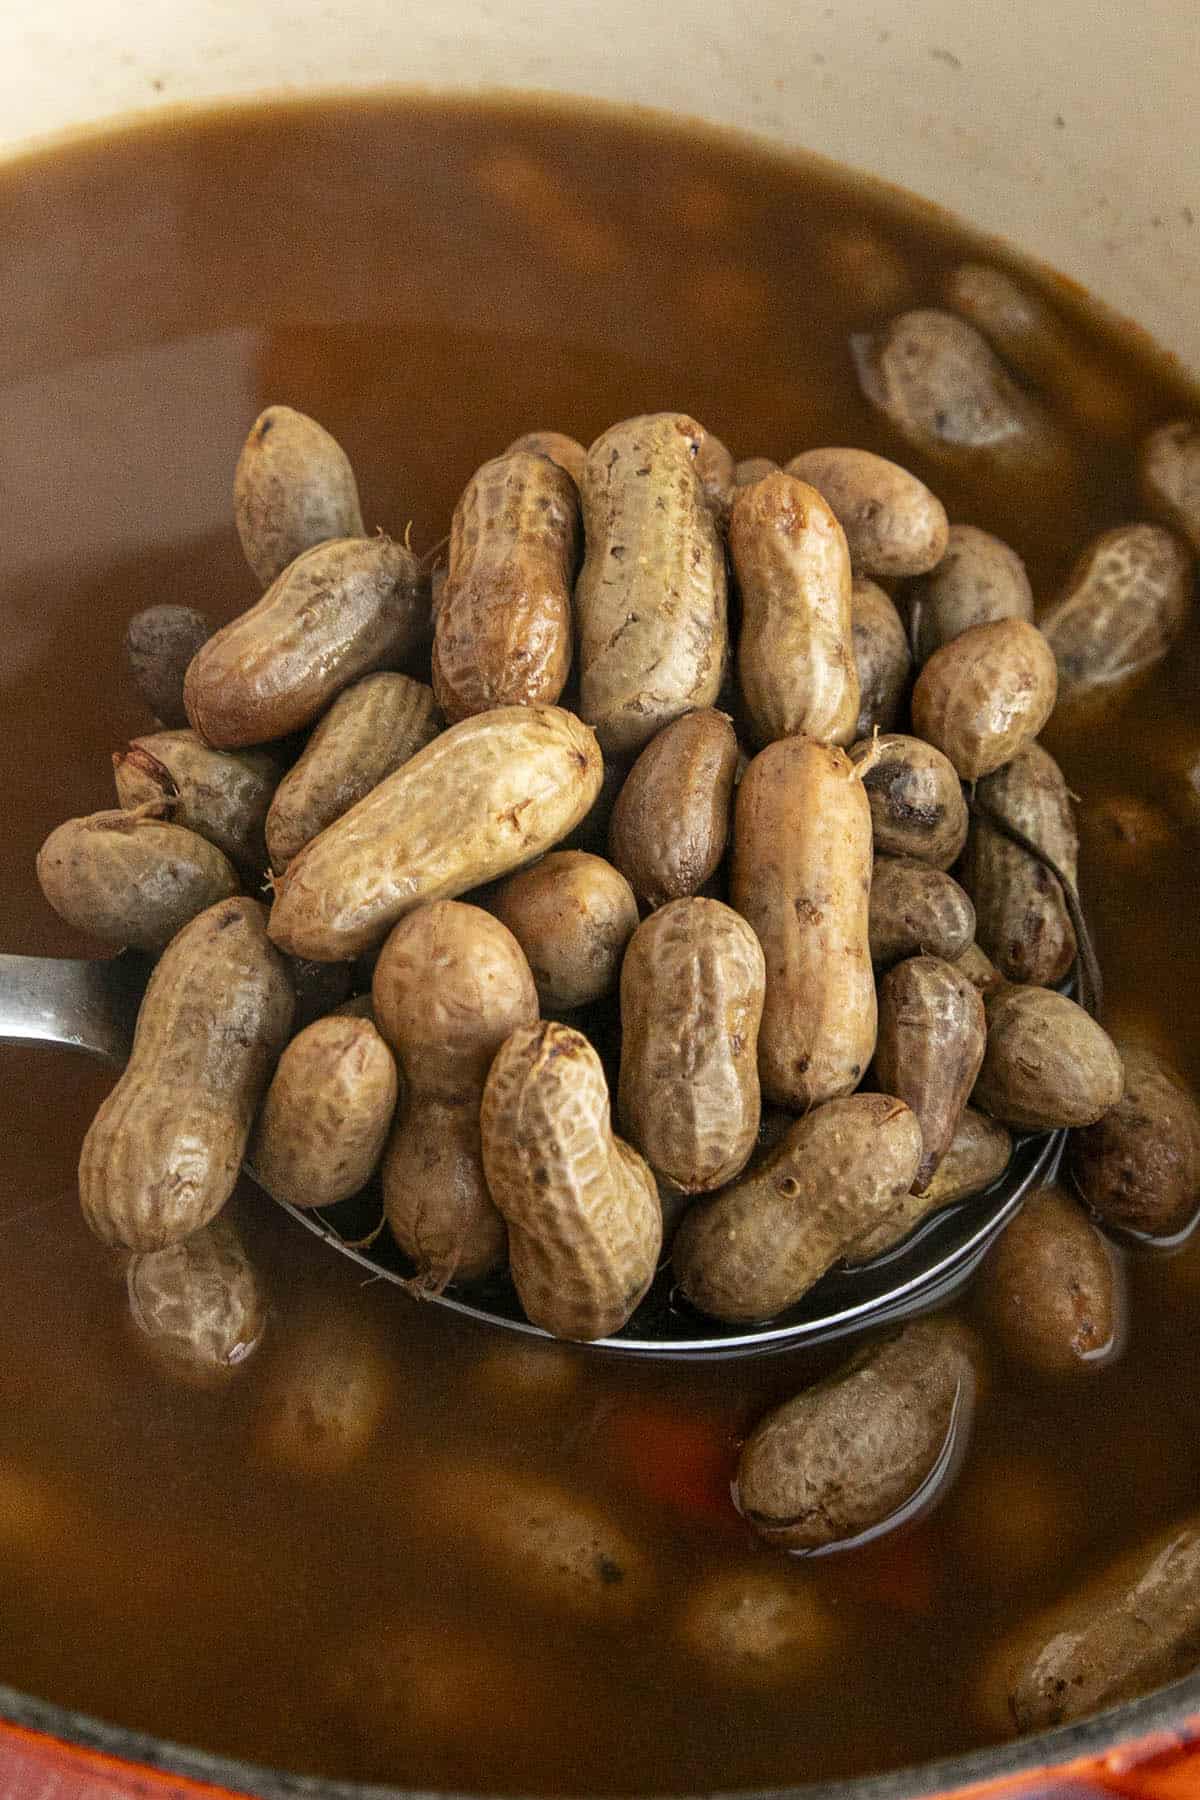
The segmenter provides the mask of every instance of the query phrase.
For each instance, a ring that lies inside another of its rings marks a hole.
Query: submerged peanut
[[[623,1129],[657,1174],[689,1194],[708,1191],[734,1178],[746,1163],[757,1139],[760,1109],[757,1050],[765,981],[764,954],[753,931],[739,915],[717,900],[690,898],[675,900],[651,915],[633,934],[621,970],[622,1041],[618,1108]]]
[[[966,840],[969,818],[959,778],[950,760],[931,744],[905,734],[891,733],[857,742],[849,752],[869,801],[875,854],[912,858],[944,870],[956,861]]]
[[[616,988],[626,947],[639,922],[635,895],[624,875],[603,858],[578,851],[557,851],[505,881],[495,896],[495,913],[513,933],[528,959],[543,1010],[570,1010],[596,1002]]]
[[[974,1094],[974,1104],[1007,1125],[1033,1131],[1090,1125],[1108,1113],[1122,1097],[1124,1077],[1120,1056],[1104,1029],[1072,1000],[1049,989],[1033,986],[1003,986],[987,999],[987,1047]]]
[[[1056,1187],[1045,1187],[1031,1196],[1003,1233],[980,1269],[975,1295],[987,1328],[1014,1364],[1044,1376],[1059,1378],[1097,1369],[1110,1362],[1123,1346],[1124,1286],[1112,1252],[1078,1203]]]
[[[264,1334],[267,1310],[265,1298],[238,1234],[227,1220],[218,1218],[206,1227],[167,1247],[131,1257],[127,1267],[127,1286],[131,1319],[142,1343],[166,1372],[188,1383],[208,1385],[224,1379],[252,1355]]]
[[[731,721],[721,712],[705,709],[687,714],[662,729],[643,750],[624,781],[613,807],[608,832],[609,857],[625,876],[639,900],[652,908],[699,891],[721,863],[729,832],[739,747]]]
[[[917,1193],[925,1191],[950,1145],[973,1088],[984,1053],[986,1029],[983,999],[970,981],[949,963],[932,956],[917,956],[900,962],[885,975],[879,989],[879,1031],[874,1066],[879,1087],[910,1104],[921,1128],[923,1152],[912,1186]]]
[[[113,810],[66,821],[50,834],[37,855],[37,877],[45,898],[66,923],[110,945],[134,947],[154,954],[162,950],[188,922],[216,902],[239,892],[239,877],[223,853],[198,834],[141,808],[131,812]]]
[[[300,554],[329,539],[362,538],[364,531],[356,481],[349,460],[336,440],[312,418],[289,407],[277,405],[262,411],[249,433],[238,460],[234,485],[234,512],[238,533],[248,562],[265,590]]]
[[[672,1260],[682,1292],[701,1311],[727,1321],[762,1321],[795,1304],[860,1238],[886,1220],[911,1187],[921,1156],[921,1130],[909,1106],[885,1094],[858,1094],[819,1106],[791,1127],[765,1160],[725,1191],[697,1204],[685,1215],[674,1241]]]
[[[625,1325],[652,1281],[662,1242],[662,1217],[653,1175],[641,1157],[612,1133],[608,1092],[601,1062],[585,1038],[566,1026],[544,1023],[514,1032],[495,1059],[484,1090],[481,1121],[484,1164],[491,1193],[509,1228],[510,1268],[528,1319],[557,1337],[591,1340],[609,1335]]]
[[[685,416],[665,413],[627,420],[604,433],[589,450],[582,489],[586,552],[575,593],[583,718],[594,727],[605,754],[631,757],[676,716],[716,702],[727,655],[726,582],[723,547],[696,468],[704,429]]]
[[[1014,843],[977,811],[971,821],[961,878],[976,908],[976,937],[1003,975],[1014,982],[1053,986],[1068,974],[1076,955],[1076,934],[1059,881],[1042,862]],[[1077,881],[1078,839],[1066,783],[1055,760],[1035,742],[1002,768],[978,782],[976,793],[977,805],[1007,821],[1053,860],[1073,888]]]
[[[1068,702],[1093,692],[1116,688],[1148,672],[1163,659],[1191,616],[1194,584],[1193,560],[1186,547],[1173,533],[1157,525],[1132,524],[1104,532],[1089,545],[1074,567],[1061,598],[1042,618],[1041,625],[1057,663],[1059,695]]]
[[[442,724],[432,689],[402,674],[383,671],[363,678],[341,693],[317,725],[300,757],[278,785],[266,821],[266,843],[273,869],[280,874],[303,847],[437,736]]]
[[[861,449],[829,448],[805,451],[786,464],[786,472],[817,490],[829,505],[845,533],[855,574],[901,579],[922,574],[938,564],[946,550],[948,523],[943,505],[919,479],[899,465]]]
[[[963,780],[975,780],[1008,762],[1039,734],[1053,711],[1058,691],[1054,650],[1038,628],[1024,619],[1009,618],[974,626],[937,650],[925,665],[915,687],[912,704],[913,727],[917,734],[943,751]]]
[[[599,792],[603,765],[594,734],[574,716],[554,707],[512,707],[474,716],[440,735],[308,844],[289,864],[277,885],[270,929],[275,941],[294,954],[322,960],[346,960],[380,943],[393,923],[417,907],[462,894],[531,861],[560,841],[585,815]]]
[[[452,520],[447,579],[439,600],[434,636],[432,678],[438,702],[450,722],[505,705],[553,704],[560,696],[569,670],[572,650],[571,589],[580,542],[579,496],[573,477],[547,457],[520,450],[485,463],[472,477],[457,504]]]
[[[759,746],[802,732],[821,741],[845,744],[852,740],[859,712],[859,685],[852,644],[851,573],[846,537],[830,506],[814,488],[781,472],[737,492],[730,520],[730,549],[742,601],[742,625],[737,658],[739,687]]]
[[[1187,539],[1196,555],[1200,555],[1200,424],[1186,419],[1162,425],[1149,434],[1140,451],[1139,472],[1143,496],[1150,511]]]
[[[975,912],[968,894],[948,874],[914,858],[882,856],[875,857],[870,898],[869,930],[872,961],[879,968],[887,968],[905,958],[924,954],[954,962],[974,939]]]
[[[141,1006],[129,1065],[93,1120],[82,1146],[79,1169],[80,1196],[86,1222],[101,1240],[145,1252],[178,1242],[208,1223],[227,1201],[237,1180],[255,1112],[290,1028],[294,1001],[283,961],[267,940],[265,910],[251,899],[233,898],[206,909],[173,940],[154,971]]]
[[[896,1247],[925,1217],[955,1201],[979,1193],[1004,1173],[1012,1153],[1012,1138],[1004,1126],[969,1107],[963,1111],[949,1147],[924,1192],[906,1194],[884,1222],[859,1240],[848,1260],[858,1264]]]
[[[329,1016],[313,1022],[292,1039],[282,1054],[258,1117],[250,1151],[255,1174],[270,1195],[301,1208],[332,1206],[358,1192],[371,1177],[383,1151],[397,1099],[397,1074],[393,1057],[373,1023],[364,1019]]]
[[[852,644],[859,685],[859,711],[854,730],[854,740],[870,737],[874,731],[889,732],[897,720],[912,667],[907,632],[893,602],[883,589],[866,577],[854,577],[851,600]]]
[[[1106,1117],[1071,1136],[1070,1165],[1073,1178],[1088,1206],[1108,1225],[1153,1236],[1170,1237],[1187,1227],[1200,1207],[1200,1107],[1189,1087],[1165,1059],[1149,1048],[1122,1038],[1118,1044],[1126,1076],[1123,1096]]]
[[[167,805],[171,821],[206,838],[247,874],[259,875],[266,865],[265,821],[280,774],[280,763],[270,752],[254,750],[231,752],[211,749],[191,730],[161,731],[134,739],[127,750],[113,755],[115,785],[120,805],[128,810],[159,800]]]
[[[125,653],[136,687],[162,728],[174,729],[187,725],[183,693],[185,673],[192,659],[215,629],[205,614],[183,606],[165,604],[148,608],[131,617],[126,631]]]
[[[732,1680],[743,1687],[788,1689],[832,1663],[842,1650],[842,1628],[834,1610],[803,1573],[782,1561],[766,1567],[759,1561],[744,1568],[726,1566],[703,1578],[687,1596],[676,1635],[681,1647],[724,1686]]]
[[[988,532],[971,525],[955,524],[949,528],[947,545],[941,562],[909,591],[909,617],[913,652],[918,664],[924,664],[934,652],[974,626],[1006,618],[1033,619],[1033,591],[1023,561],[1011,547]]]
[[[583,445],[568,435],[552,430],[535,430],[524,434],[513,441],[507,448],[505,455],[522,452],[543,456],[556,464],[570,476],[578,488],[581,484],[587,452]]]
[[[189,722],[205,741],[219,748],[235,748],[280,738],[313,722],[344,687],[375,668],[394,666],[412,653],[427,627],[428,602],[416,560],[404,546],[381,536],[373,539],[344,538],[317,545],[285,568],[256,605],[214,635],[199,651],[188,668],[184,692]]]

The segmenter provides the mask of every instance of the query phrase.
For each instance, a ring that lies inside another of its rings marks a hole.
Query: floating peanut
[[[1186,1083],[1162,1057],[1143,1045],[1121,1039],[1119,1049],[1125,1073],[1124,1094],[1107,1116],[1072,1135],[1069,1165],[1075,1182],[1088,1205],[1106,1224],[1152,1236],[1169,1237],[1187,1227],[1200,1207],[1200,1107]]]
[[[1002,1234],[982,1266],[975,1291],[982,1318],[1012,1363],[1046,1377],[1062,1378],[1106,1366],[1122,1349],[1124,1333],[1124,1284],[1112,1252],[1077,1202],[1057,1188],[1045,1187],[1030,1197]]]
[[[1059,696],[1068,702],[1121,686],[1147,673],[1162,660],[1187,623],[1193,606],[1194,568],[1188,549],[1173,533],[1157,525],[1133,524],[1106,531],[1091,543],[1077,562],[1057,603],[1042,618],[1041,625],[1057,663]]]
[[[252,1265],[236,1231],[228,1221],[220,1218],[179,1242],[128,1259],[127,1284],[131,1318],[141,1341],[164,1370],[184,1382],[206,1385],[221,1381],[249,1358],[259,1344],[266,1326],[266,1303]]]

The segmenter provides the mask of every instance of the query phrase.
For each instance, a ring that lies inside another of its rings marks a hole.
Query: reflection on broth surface
[[[262,1343],[248,1356],[224,1355],[204,1271],[144,1270],[133,1325],[124,1260],[89,1239],[79,1215],[75,1161],[109,1073],[8,1049],[0,1098],[0,1221],[7,1278],[0,1337],[0,1681],[101,1717],[258,1761],[361,1780],[527,1792],[685,1791],[839,1777],[962,1749],[1002,1730],[975,1676],[1003,1632],[1185,1516],[1198,1488],[1200,1242],[1168,1256],[1126,1251],[1128,1338],[1123,1357],[1063,1379],[1008,1358],[982,1307],[961,1303],[982,1337],[974,1438],[945,1502],[847,1555],[791,1560],[761,1546],[729,1494],[742,1440],[763,1416],[833,1364],[827,1355],[686,1369],[609,1361],[566,1346],[509,1342],[362,1278],[245,1186],[211,1261]],[[7,553],[0,759],[8,797],[0,892],[5,950],[79,956],[95,948],[47,910],[34,881],[35,851],[59,820],[112,805],[110,755],[153,727],[122,669],[121,641],[131,613],[168,601],[225,621],[259,597],[233,528],[232,471],[250,423],[272,401],[318,418],[350,454],[367,524],[431,549],[469,476],[526,431],[555,429],[588,444],[617,420],[663,408],[690,413],[744,459],[849,443],[899,460],[936,493],[952,523],[995,534],[1023,558],[1039,613],[1064,596],[1078,555],[1098,533],[1145,518],[1136,459],[1145,432],[1198,406],[1143,345],[1052,288],[1059,323],[1028,366],[1028,323],[1003,284],[953,275],[991,253],[941,219],[818,164],[770,158],[738,142],[587,111],[362,101],[247,109],[73,146],[0,175],[0,474]],[[1169,1056],[1187,1082],[1200,1083],[1200,940],[1191,928],[1200,826],[1200,634],[1193,616],[1158,669],[1096,711],[1056,712],[1043,739],[1080,801],[1080,887],[1106,976],[1108,1027]],[[954,305],[988,331],[1035,386],[1041,463],[926,454],[860,392],[849,338],[869,334],[877,367],[895,313]]]

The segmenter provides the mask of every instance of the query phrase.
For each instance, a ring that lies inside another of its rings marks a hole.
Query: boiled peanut
[[[1021,1733],[1050,1729],[1171,1682],[1192,1670],[1200,1653],[1200,1520],[1187,1518],[1101,1570],[1076,1591],[1020,1627],[1002,1644],[985,1679],[994,1719],[1004,1718]]]
[[[866,577],[854,577],[851,600],[852,644],[859,684],[859,712],[854,731],[855,740],[870,737],[875,729],[888,733],[897,721],[912,665],[907,633],[893,602],[881,587]]]
[[[1004,619],[972,627],[932,654],[918,678],[912,700],[913,727],[917,734],[943,751],[964,781],[987,775],[1009,761],[1039,734],[1054,709],[1058,688],[1054,650],[1036,626],[1022,619]]]
[[[947,545],[948,523],[944,507],[932,492],[907,469],[865,450],[845,448],[828,448],[805,451],[785,464],[786,472],[817,490],[827,502],[845,533],[855,574],[893,578],[915,577],[935,567],[942,560]]]
[[[752,1527],[769,1543],[792,1550],[811,1551],[851,1543],[909,1509],[944,1477],[970,1428],[975,1386],[972,1360],[961,1328],[947,1320],[909,1322],[895,1335],[873,1343],[835,1373],[769,1414],[745,1443],[736,1479],[740,1506]]]
[[[416,1618],[390,1610],[370,1624],[353,1623],[347,1633],[331,1633],[323,1680],[318,1672],[312,1691],[327,1733],[361,1743],[399,1737],[422,1755],[431,1771],[456,1767],[467,1743],[471,1765],[482,1782],[490,1778],[483,1771],[504,1766],[516,1752],[528,1720],[547,1700],[546,1675],[536,1636],[515,1637],[507,1611],[496,1621]]]
[[[945,461],[962,462],[981,458],[1032,472],[1054,461],[1055,432],[1040,404],[1017,386],[979,332],[962,320],[932,308],[903,313],[878,332],[852,336],[851,348],[863,394],[914,448]]]
[[[723,713],[705,709],[683,715],[660,731],[642,751],[616,797],[608,832],[608,852],[613,863],[625,875],[638,899],[651,908],[697,893],[715,872],[724,854],[730,826],[738,746],[732,723]]]
[[[218,748],[236,748],[277,739],[312,723],[346,686],[371,670],[400,663],[414,650],[427,626],[428,605],[416,560],[403,545],[381,537],[337,539],[315,546],[286,567],[255,606],[211,637],[190,663],[183,688],[190,726],[207,742]]]
[[[509,1227],[510,1267],[517,1291],[529,1319],[555,1336],[591,1340],[612,1334],[625,1324],[651,1284],[661,1247],[662,1219],[654,1178],[640,1156],[612,1134],[607,1086],[599,1058],[582,1035],[561,1024],[546,1023],[514,1032],[495,1058],[484,1089],[481,1122],[484,1165],[491,1194]]]
[[[960,876],[976,907],[976,937],[1003,975],[1014,982],[1053,986],[1067,975],[1076,957],[1076,935],[1059,881],[1040,861],[1018,846],[977,812],[971,822]],[[999,815],[1050,856],[1074,888],[1077,881],[1078,841],[1067,785],[1055,760],[1035,742],[999,770],[979,781],[975,794],[981,806]]]
[[[107,811],[64,822],[50,834],[37,855],[37,877],[45,898],[65,922],[107,944],[136,947],[152,954],[162,951],[187,923],[216,902],[239,892],[239,878],[226,857],[205,839],[156,815],[145,807],[131,812]]]
[[[375,971],[373,994],[378,1027],[399,1058],[406,1085],[383,1165],[384,1206],[391,1230],[425,1286],[437,1291],[451,1280],[472,1281],[501,1267],[506,1253],[506,1229],[487,1188],[480,1134],[480,1104],[488,1068],[510,1034],[537,1020],[538,1004],[533,977],[517,940],[501,922],[474,906],[447,900],[420,909],[401,922],[389,937]]]
[[[125,636],[125,654],[137,689],[162,727],[172,729],[187,725],[183,694],[186,667],[215,629],[207,617],[194,609],[175,605],[157,605],[143,610],[130,619]]]
[[[1187,419],[1160,426],[1150,433],[1140,450],[1139,471],[1143,498],[1150,511],[1187,539],[1196,555],[1200,555],[1200,425]]]
[[[507,448],[505,456],[521,451],[546,457],[568,473],[578,488],[582,482],[587,452],[583,445],[570,436],[554,431],[535,430],[524,434],[513,441]]]
[[[978,944],[973,942],[954,960],[958,968],[973,984],[986,997],[1006,985],[1005,980]]]
[[[856,743],[849,752],[869,800],[875,854],[917,859],[937,869],[946,869],[957,860],[967,838],[968,814],[958,775],[949,759],[932,745],[909,735],[890,733]]]
[[[575,593],[583,718],[594,727],[606,755],[634,756],[660,728],[687,711],[713,705],[720,690],[727,654],[726,583],[723,548],[695,466],[704,437],[703,428],[682,415],[656,414],[623,422],[603,434],[589,450],[582,488],[586,551]]]
[[[274,1359],[260,1392],[255,1445],[257,1461],[293,1477],[320,1480],[339,1476],[362,1458],[378,1433],[397,1386],[395,1372],[384,1341],[350,1310],[332,1313],[327,1309],[320,1315],[289,1324],[286,1338],[276,1335]]]
[[[236,1231],[227,1220],[218,1218],[202,1229],[162,1249],[131,1257],[126,1272],[131,1319],[147,1349],[168,1373],[186,1382],[206,1385],[223,1379],[248,1359],[260,1342],[266,1325],[266,1303],[252,1265]]]
[[[140,1009],[129,1065],[93,1119],[82,1146],[79,1169],[80,1196],[86,1221],[100,1239],[143,1252],[179,1242],[208,1223],[225,1204],[236,1182],[257,1105],[289,1032],[294,1002],[282,959],[267,940],[265,910],[253,900],[233,897],[206,909],[177,935],[154,970]]]
[[[207,838],[244,872],[257,875],[266,867],[265,820],[280,774],[280,764],[271,753],[259,750],[229,752],[210,749],[192,730],[170,730],[133,739],[127,751],[113,754],[115,784],[120,805],[127,810],[158,800],[168,804],[172,822]]]
[[[1056,1187],[1045,1187],[1030,1197],[1002,1234],[982,1266],[975,1291],[984,1322],[1012,1362],[1047,1377],[1063,1377],[1097,1368],[1112,1360],[1123,1342],[1124,1289],[1112,1252],[1076,1202]]]
[[[879,1029],[874,1066],[879,1086],[911,1106],[921,1128],[923,1151],[912,1187],[917,1194],[926,1191],[951,1142],[972,1091],[983,1058],[986,1033],[984,1002],[974,985],[950,963],[931,956],[917,956],[898,963],[884,976],[879,988]]]
[[[753,485],[770,475],[779,471],[780,465],[770,458],[763,456],[744,458],[736,464],[734,474],[734,488]]]
[[[1120,1056],[1106,1032],[1081,1007],[1063,995],[1039,986],[1003,986],[987,999],[987,1047],[974,1094],[974,1105],[1013,1128],[1036,1131],[1090,1125],[1108,1113],[1121,1098],[1124,1080]]]
[[[329,1016],[315,1021],[294,1037],[283,1052],[261,1108],[251,1142],[251,1157],[256,1177],[271,1195],[301,1208],[332,1206],[358,1192],[368,1181],[380,1159],[395,1110],[398,1089],[395,1061],[373,1023],[366,1020]]]
[[[857,1241],[849,1261],[857,1263],[877,1257],[904,1240],[922,1219],[955,1201],[979,1193],[1004,1173],[1012,1154],[1012,1139],[1006,1127],[969,1107],[963,1111],[951,1143],[924,1192],[907,1194],[883,1223]]]
[[[825,1666],[840,1652],[842,1633],[835,1613],[804,1574],[786,1564],[764,1567],[757,1565],[727,1569],[706,1577],[689,1595],[678,1623],[677,1638],[683,1650],[704,1667],[710,1677],[744,1686],[792,1685]]]
[[[1032,620],[1034,610],[1032,589],[1023,561],[1011,547],[993,535],[972,525],[956,524],[949,528],[947,545],[940,564],[909,590],[909,617],[913,653],[918,664],[924,664],[934,652],[974,626],[1006,618]]]
[[[515,936],[529,963],[543,1010],[572,1010],[594,1002],[616,989],[625,949],[638,925],[637,901],[625,876],[601,857],[574,851],[559,851],[504,881],[494,900],[496,914]]]
[[[1169,1237],[1187,1227],[1200,1205],[1200,1106],[1177,1072],[1151,1048],[1121,1038],[1118,1045],[1125,1072],[1124,1094],[1107,1116],[1073,1135],[1070,1144],[1070,1171],[1086,1203],[1107,1224],[1153,1236]]]
[[[234,481],[234,515],[246,560],[266,590],[289,564],[305,552],[330,539],[363,538],[364,530],[356,482],[349,460],[336,440],[312,418],[287,406],[274,405],[262,412],[252,426],[239,457]]]
[[[272,868],[280,874],[301,849],[439,734],[441,720],[432,689],[402,674],[382,672],[366,676],[343,691],[318,723],[299,759],[278,785],[266,821],[266,841]]]
[[[736,484],[734,459],[725,444],[712,433],[706,431],[696,457],[695,466],[708,504],[716,519],[723,521],[727,518]]]
[[[1116,688],[1145,674],[1162,660],[1187,623],[1193,606],[1194,564],[1186,546],[1173,533],[1157,525],[1132,524],[1104,532],[1087,547],[1073,569],[1061,598],[1045,614],[1040,623],[1057,663],[1059,695],[1066,701],[1078,700],[1091,693]]]
[[[690,1209],[676,1234],[672,1259],[681,1290],[698,1309],[725,1321],[759,1321],[773,1317],[798,1301],[828,1269],[889,1215],[911,1188],[921,1156],[921,1132],[915,1116],[906,1104],[887,1095],[859,1094],[820,1105],[791,1127],[768,1157],[733,1186]]]
[[[572,654],[571,591],[580,542],[579,494],[572,476],[547,457],[524,452],[508,453],[483,465],[472,477],[457,504],[452,520],[447,581],[440,597],[434,636],[432,675],[436,698],[451,723],[499,706],[556,703],[566,681]]]
[[[730,549],[742,601],[742,626],[736,658],[740,691],[759,746],[802,732],[819,740],[844,744],[852,740],[859,711],[859,686],[852,645],[851,568],[845,536],[829,505],[815,489],[782,472],[737,492],[730,519]]]
[[[570,713],[553,707],[513,707],[475,716],[441,734],[319,835],[295,857],[277,883],[271,919],[272,939],[294,954],[322,960],[346,960],[378,944],[397,920],[417,907],[464,893],[537,858],[584,817],[600,790],[603,762],[593,733]]]
[[[657,1174],[689,1194],[708,1191],[736,1177],[756,1143],[760,1111],[757,1046],[765,983],[765,962],[757,937],[744,919],[717,900],[687,898],[670,902],[649,917],[633,934],[620,972],[622,1039],[618,1110],[623,1130]]]
[[[887,968],[905,958],[924,954],[954,962],[974,939],[975,913],[969,896],[948,874],[912,857],[877,856],[874,863],[870,900],[869,925],[871,959],[877,968]]]

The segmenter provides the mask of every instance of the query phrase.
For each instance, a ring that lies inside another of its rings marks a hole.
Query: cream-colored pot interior
[[[339,0],[52,0],[52,5],[0,5],[0,148],[126,113],[193,101],[277,91],[394,83],[441,87],[509,87],[593,95],[696,115],[818,151],[925,195],[1049,262],[1140,323],[1190,365],[1200,370],[1200,156],[1200,14],[1193,0],[1021,0],[682,0]]]

